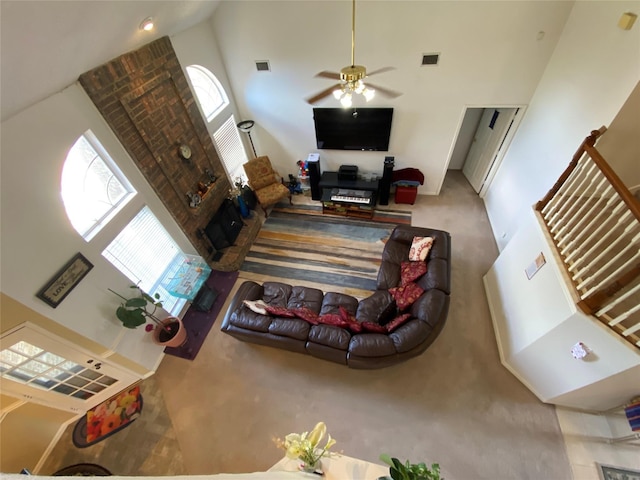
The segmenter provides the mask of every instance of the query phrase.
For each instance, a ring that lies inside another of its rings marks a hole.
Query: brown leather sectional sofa
[[[324,293],[317,289],[290,285],[278,282],[264,282],[263,286],[251,281],[244,282],[233,297],[221,326],[222,331],[241,340],[307,354],[354,368],[365,369],[381,368],[402,362],[420,354],[434,341],[444,326],[449,309],[451,244],[450,233],[439,230],[399,225],[393,231],[385,246],[377,279],[377,290],[361,301],[352,296],[334,292]],[[397,314],[394,300],[388,289],[400,285],[402,262],[407,261],[412,241],[415,236],[432,236],[435,240],[427,258],[427,272],[414,281],[425,291],[402,313],[409,313],[408,319],[392,331],[377,333],[368,328],[357,333],[348,328],[323,323],[315,324],[300,318],[287,318],[256,313],[243,304],[244,300],[263,300],[267,305],[294,310],[304,307],[320,315],[347,313],[358,322],[383,324]]]

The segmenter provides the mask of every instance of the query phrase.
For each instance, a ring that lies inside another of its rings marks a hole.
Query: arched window
[[[211,122],[229,103],[228,97],[222,86],[215,76],[207,69],[198,65],[186,66],[187,73],[192,85],[196,97],[207,122]]]
[[[67,214],[74,228],[87,242],[137,193],[91,131],[86,131],[73,145],[68,154],[63,167],[61,181],[61,194]]]
[[[70,150],[63,167],[61,183],[61,194],[67,214],[75,230],[89,242],[122,208],[137,193],[98,140],[91,131],[86,131],[75,143]],[[184,258],[184,254],[148,207],[144,206],[136,216],[125,226],[102,252],[103,256],[134,283],[138,285],[151,295],[159,294],[165,309],[173,314],[179,313],[186,300],[170,295],[161,282],[176,263]]]

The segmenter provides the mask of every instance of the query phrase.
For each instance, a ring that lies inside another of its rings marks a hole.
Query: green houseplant
[[[424,462],[415,464],[407,460],[404,464],[398,458],[393,458],[386,454],[381,454],[379,458],[385,463],[389,465],[389,477],[381,477],[381,479],[406,480],[445,480],[440,477],[440,469],[439,464],[433,463],[429,469]]]
[[[162,308],[162,303],[160,297],[157,293],[152,297],[141,289],[138,285],[131,285],[130,288],[136,290],[137,295],[130,298],[126,298],[113,290],[109,288],[108,290],[117,296],[123,301],[116,310],[116,316],[122,323],[124,327],[134,329],[146,323],[149,318],[156,326],[148,325],[147,331],[153,330],[156,343],[166,346],[171,346],[175,347],[184,344],[186,340],[186,330],[179,318],[170,316],[163,319],[158,318],[156,315],[157,310]]]

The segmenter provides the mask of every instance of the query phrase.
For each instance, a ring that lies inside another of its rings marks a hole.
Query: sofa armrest
[[[244,300],[255,300],[262,299],[264,289],[263,286],[251,281],[245,281],[238,289],[234,295],[230,303],[220,328],[222,331],[226,331],[230,324],[230,317],[241,307]]]

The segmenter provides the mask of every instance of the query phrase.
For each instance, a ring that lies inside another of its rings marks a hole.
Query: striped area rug
[[[319,288],[324,291],[336,291],[349,294],[359,298],[367,297],[374,290],[382,251],[386,241],[396,224],[411,224],[411,212],[395,210],[377,210],[373,220],[367,220],[328,215],[322,215],[321,208],[315,205],[276,205],[263,226],[240,268],[239,278],[253,280],[259,283],[266,281],[280,281],[288,284]]]

